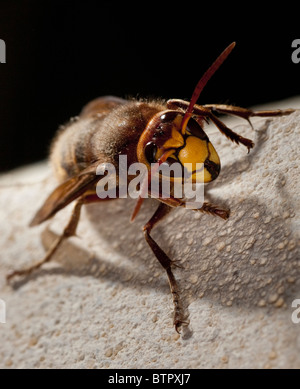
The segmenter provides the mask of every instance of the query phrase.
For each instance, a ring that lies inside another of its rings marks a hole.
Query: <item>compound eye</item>
[[[192,135],[203,140],[208,140],[208,138],[207,136],[201,127],[194,118],[190,118],[187,125],[187,131]]]
[[[148,142],[145,147],[144,153],[145,151],[145,156],[147,160],[149,163],[153,163],[156,162],[155,157],[157,151],[157,147],[154,142]]]
[[[175,119],[178,114],[178,112],[176,111],[170,111],[168,112],[167,112],[162,115],[161,115],[160,119],[161,123],[171,122]]]

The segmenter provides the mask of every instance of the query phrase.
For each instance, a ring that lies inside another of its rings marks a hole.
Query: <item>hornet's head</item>
[[[182,168],[183,173],[186,168],[186,176],[190,176],[193,182],[202,182],[206,183],[216,179],[220,171],[220,159],[215,149],[200,124],[203,120],[191,117],[183,124],[184,115],[181,111],[171,110],[167,110],[158,113],[150,120],[140,138],[137,149],[138,159],[149,168],[152,163],[159,162],[162,157],[165,159],[162,161],[170,165],[176,162],[180,164]]]
[[[200,183],[201,182],[206,183],[212,181],[219,175],[220,169],[220,158],[203,130],[202,125],[206,117],[193,115],[193,110],[201,92],[208,81],[228,56],[234,47],[236,42],[233,42],[223,51],[201,78],[197,84],[192,95],[191,99],[185,112],[170,109],[158,113],[153,116],[147,124],[139,140],[137,148],[137,155],[139,162],[144,163],[150,172],[151,164],[158,166],[164,163],[171,165],[176,162],[182,166],[187,170],[180,170],[188,173],[188,179],[194,182]],[[149,176],[145,178],[142,187],[142,194],[147,191],[151,180],[151,171]],[[139,210],[144,197],[140,195],[132,216],[132,220],[134,219]],[[174,176],[169,178],[174,181],[183,180],[182,171],[179,177]]]
[[[232,42],[220,55],[197,83],[188,106],[185,112],[178,110],[167,110],[156,114],[148,123],[139,140],[137,151],[139,161],[145,164],[149,167],[151,163],[156,163],[160,164],[166,162],[170,164],[178,161],[184,168],[187,163],[187,170],[193,182],[209,182],[215,179],[219,175],[220,169],[220,160],[217,153],[202,128],[203,123],[205,118],[200,116],[193,116],[193,109],[201,92],[208,81],[215,72],[225,60],[235,46],[235,42]]]

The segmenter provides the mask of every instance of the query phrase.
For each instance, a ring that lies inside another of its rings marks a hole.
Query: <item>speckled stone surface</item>
[[[184,209],[176,209],[153,232],[153,236],[171,258],[180,260],[183,267],[175,270],[189,316],[190,324],[179,337],[172,325],[173,307],[166,276],[145,242],[141,228],[156,209],[155,200],[146,200],[134,224],[128,223],[135,201],[124,199],[88,206],[83,210],[77,237],[72,238],[61,247],[52,261],[25,279],[18,279],[11,285],[6,285],[5,276],[9,271],[27,266],[41,259],[45,250],[67,222],[71,210],[70,206],[58,213],[54,219],[34,228],[27,228],[28,223],[37,209],[55,186],[55,182],[46,163],[27,167],[0,178],[0,298],[6,302],[6,324],[0,323],[0,367],[23,368],[275,368],[300,368],[300,325],[292,322],[292,300],[300,298],[299,213],[299,194],[300,186],[299,163],[300,111],[287,117],[255,121],[254,130],[244,124],[233,129],[255,141],[255,147],[248,155],[245,149],[232,144],[215,130],[210,137],[221,158],[222,170],[220,178],[209,186],[207,199],[231,209],[230,219],[226,221]],[[9,182],[26,183],[22,185],[9,186]]]

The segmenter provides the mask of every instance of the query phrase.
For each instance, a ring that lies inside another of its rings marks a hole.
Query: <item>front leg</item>
[[[185,317],[180,297],[180,293],[178,285],[172,270],[172,266],[177,266],[158,245],[151,236],[150,233],[155,225],[159,222],[175,207],[180,206],[184,207],[186,205],[181,200],[175,199],[160,199],[164,201],[161,202],[155,213],[144,227],[143,227],[145,239],[156,257],[162,266],[166,271],[168,278],[171,292],[173,297],[174,311],[174,317],[173,321],[176,331],[179,332],[179,328],[183,324],[188,324]],[[194,210],[200,212],[218,216],[225,220],[229,217],[229,210],[223,209],[221,207],[205,202],[204,202],[201,208]]]
[[[249,139],[245,138],[240,135],[236,133],[225,125],[222,121],[215,116],[212,111],[213,110],[211,106],[202,106],[195,104],[193,108],[192,114],[196,115],[195,120],[202,126],[204,120],[208,121],[209,119],[214,123],[221,133],[233,142],[237,144],[242,144],[248,148],[248,153],[252,147],[253,149],[254,143]],[[168,101],[166,106],[170,109],[180,108],[183,109],[187,109],[190,103],[183,100],[177,99],[173,99]]]
[[[282,110],[278,109],[272,110],[265,110],[255,111],[248,109],[236,106],[221,104],[209,104],[204,106],[204,108],[208,108],[216,111],[223,114],[227,114],[235,116],[240,117],[248,121],[252,128],[252,123],[249,121],[250,117],[275,117],[288,115],[296,111],[293,109],[286,109]]]
[[[197,115],[196,119],[201,126],[203,119],[210,119],[214,123],[221,133],[233,142],[237,144],[242,144],[248,148],[248,153],[254,145],[252,140],[245,138],[228,128],[224,123],[213,114],[213,110],[220,113],[232,115],[240,117],[248,121],[252,127],[250,120],[251,117],[276,117],[288,115],[294,112],[294,109],[288,109],[282,110],[278,109],[274,110],[269,110],[255,111],[248,109],[231,105],[215,104],[210,104],[202,106],[195,104],[193,108],[193,114]],[[170,109],[179,109],[185,110],[189,107],[189,102],[178,99],[172,99],[167,101],[167,107]]]
[[[201,208],[197,209],[194,210],[202,213],[206,213],[215,216],[217,216],[223,219],[223,220],[227,220],[228,219],[230,214],[230,210],[229,209],[225,209],[216,205],[206,202],[204,202]]]
[[[172,208],[167,205],[161,202],[155,213],[144,227],[144,235],[147,242],[154,254],[162,266],[166,271],[168,278],[171,292],[173,297],[174,311],[174,316],[173,323],[177,332],[178,332],[182,324],[187,323],[184,314],[180,297],[180,293],[178,285],[172,270],[172,266],[174,266],[174,261],[171,260],[167,255],[158,245],[150,235],[150,233],[154,226],[166,216],[172,209]]]
[[[206,109],[210,111],[216,111],[220,113],[240,117],[248,121],[251,126],[252,125],[249,119],[252,117],[277,117],[289,115],[296,111],[292,108],[280,110],[282,109],[252,111],[253,110],[237,106],[230,105],[224,104],[207,104],[202,106],[195,104],[193,109],[193,113],[206,116],[205,111]],[[179,99],[171,99],[167,101],[167,105],[168,109],[175,109],[180,108],[185,111],[189,106],[189,102]]]
[[[199,212],[208,214],[222,218],[223,220],[227,220],[229,217],[230,211],[229,209],[225,209],[215,204],[210,203],[205,201],[200,208],[192,208],[192,210]],[[172,197],[170,198],[160,198],[160,201],[170,207],[181,207],[185,208],[186,204],[184,200]]]
[[[254,145],[253,141],[247,138],[245,138],[235,132],[229,128],[220,120],[210,111],[209,110],[208,115],[208,116],[215,125],[223,135],[225,135],[228,139],[237,144],[237,145],[242,144],[247,147],[249,154],[250,149],[254,147]]]

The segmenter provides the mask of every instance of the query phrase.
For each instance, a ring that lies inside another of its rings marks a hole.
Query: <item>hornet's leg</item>
[[[10,281],[13,277],[17,276],[21,276],[28,275],[43,265],[44,263],[49,262],[56,251],[63,241],[69,237],[76,235],[76,229],[79,221],[81,208],[85,199],[79,198],[76,203],[74,208],[70,219],[61,236],[60,236],[55,240],[50,248],[42,260],[34,265],[28,268],[21,270],[17,270],[7,275],[7,281]]]
[[[254,145],[253,141],[247,138],[245,138],[235,132],[229,128],[220,120],[210,111],[209,110],[208,115],[208,116],[211,120],[216,126],[223,135],[224,135],[233,142],[237,144],[242,144],[247,147],[248,151],[248,153],[252,147],[253,149]]]
[[[195,104],[193,109],[193,113],[199,116],[194,119],[199,122],[201,126],[204,120],[210,119],[214,123],[221,133],[233,142],[240,144],[240,143],[246,146],[249,152],[254,145],[252,140],[245,138],[231,130],[220,120],[212,113],[212,108],[202,106]],[[176,99],[172,99],[167,102],[167,107],[170,109],[178,108],[187,109],[190,103],[183,100]]]
[[[37,269],[41,267],[44,263],[49,262],[52,258],[54,254],[64,240],[72,236],[76,236],[76,231],[80,217],[81,208],[83,204],[92,203],[92,202],[101,201],[96,195],[91,195],[87,196],[83,196],[79,198],[76,202],[72,213],[68,223],[64,229],[63,234],[55,240],[42,260],[30,267],[22,270],[17,270],[7,275],[7,281],[9,281],[16,276],[23,276],[28,275]]]
[[[160,203],[159,207],[143,229],[146,240],[153,252],[156,257],[162,266],[166,271],[168,278],[171,292],[173,297],[174,311],[174,317],[173,321],[176,331],[179,332],[179,327],[184,323],[186,323],[180,298],[180,294],[177,282],[172,271],[172,266],[174,266],[174,261],[172,261],[158,245],[153,239],[150,235],[150,233],[154,226],[165,216],[173,209],[164,203]]]
[[[178,199],[163,199],[164,202],[161,203],[154,214],[148,222],[143,228],[145,237],[146,240],[159,262],[166,271],[168,278],[171,292],[173,297],[174,311],[174,317],[173,321],[176,331],[179,332],[179,327],[185,323],[187,324],[180,297],[180,293],[176,279],[172,271],[172,266],[177,266],[158,245],[151,236],[150,233],[155,225],[159,222],[175,207],[180,206],[184,207],[184,203]],[[201,208],[194,210],[220,217],[225,220],[229,217],[229,211],[212,204],[204,202]]]
[[[205,119],[207,120],[208,118],[214,123],[221,133],[233,142],[240,144],[240,143],[247,147],[249,153],[251,148],[253,148],[254,144],[251,140],[243,137],[230,129],[220,120],[214,115],[212,111],[214,110],[218,112],[237,116],[245,119],[251,124],[249,117],[271,117],[282,116],[291,114],[294,110],[293,109],[279,110],[254,111],[247,109],[239,107],[228,105],[222,105],[214,104],[206,105],[202,106],[195,104],[193,109],[193,113],[199,116],[200,120],[199,125]],[[167,102],[167,107],[170,109],[179,108],[183,109],[187,109],[190,103],[183,100],[177,99],[172,99]]]
[[[204,107],[209,109],[214,110],[220,113],[232,115],[240,117],[248,121],[252,128],[252,125],[249,119],[251,117],[273,117],[289,115],[295,111],[294,109],[286,109],[282,110],[278,109],[274,110],[267,110],[255,111],[248,109],[236,106],[220,104],[210,104],[208,105],[204,105]]]
[[[225,220],[226,220],[229,218],[230,210],[226,209],[224,209],[216,205],[206,202],[204,202],[201,208],[194,210],[200,212],[209,214],[214,216],[218,216]]]
[[[202,206],[199,208],[192,209],[197,212],[206,213],[214,216],[218,216],[225,220],[229,218],[230,210],[217,206],[219,205],[212,204],[208,202],[203,202]],[[186,207],[186,206],[185,202],[180,199],[179,199],[173,197],[169,198],[160,198],[161,203],[162,202],[170,207]]]

